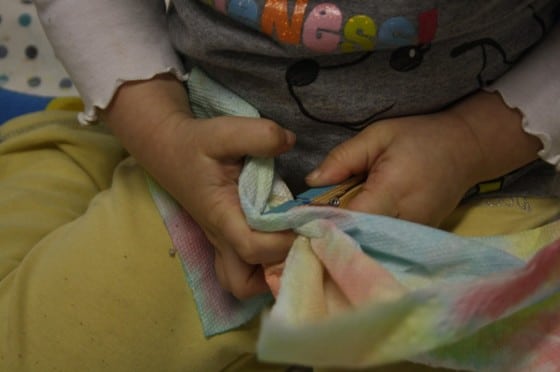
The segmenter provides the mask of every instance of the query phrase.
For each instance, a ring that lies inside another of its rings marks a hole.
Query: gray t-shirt
[[[187,63],[199,66],[213,78],[241,96],[256,107],[264,117],[270,118],[297,133],[298,141],[294,150],[280,157],[278,164],[280,173],[295,193],[306,188],[302,177],[320,162],[331,148],[378,119],[436,111],[496,80],[528,51],[541,40],[557,17],[560,0],[472,0],[418,1],[339,0],[335,2],[307,0],[176,0],[169,14],[169,28],[173,43]]]

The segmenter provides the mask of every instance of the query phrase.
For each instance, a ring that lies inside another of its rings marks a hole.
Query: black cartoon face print
[[[394,70],[404,72],[412,70],[416,68],[422,64],[425,54],[430,50],[431,44],[435,37],[437,31],[438,19],[438,14],[436,9],[429,10],[418,15],[418,40],[416,44],[406,45],[397,48],[392,54],[390,60],[390,65]]]
[[[419,66],[422,62],[424,53],[430,49],[430,44],[435,36],[437,28],[437,18],[438,14],[435,8],[421,13],[418,17],[418,29],[410,21],[403,17],[394,17],[387,20],[382,24],[377,35],[377,44],[390,48],[397,47],[391,58],[390,64],[394,70],[401,71],[411,70]],[[362,117],[345,121],[324,117],[310,111],[303,99],[298,95],[299,88],[308,87],[321,78],[321,72],[331,74],[342,69],[357,68],[374,53],[370,49],[345,62],[334,65],[321,65],[316,60],[310,59],[300,60],[288,67],[285,74],[285,78],[289,92],[301,111],[305,116],[321,123],[345,126],[355,130],[359,130],[368,125],[376,118],[392,109],[394,103],[385,103],[364,113]]]
[[[290,66],[286,72],[285,77],[289,92],[297,104],[301,112],[307,117],[319,122],[327,124],[347,126],[357,130],[361,129],[381,114],[391,109],[393,105],[391,104],[379,109],[375,108],[363,118],[351,121],[340,121],[326,118],[322,118],[309,111],[303,101],[297,94],[297,88],[308,86],[318,79],[321,70],[333,70],[341,68],[347,68],[358,64],[369,57],[371,53],[365,53],[360,57],[353,61],[341,65],[327,66],[321,66],[315,60],[309,59],[305,59],[297,62]]]
[[[476,77],[478,82],[479,88],[492,84],[496,78],[490,77],[485,77],[485,71],[488,64],[488,55],[490,50],[493,50],[501,56],[502,63],[508,67],[508,68],[512,66],[526,54],[543,39],[546,33],[546,26],[543,20],[538,15],[533,7],[529,6],[528,8],[532,11],[533,17],[535,21],[539,26],[541,30],[541,35],[535,43],[515,58],[511,59],[507,54],[503,47],[495,40],[491,38],[482,38],[464,43],[452,49],[450,55],[453,58],[459,58],[466,53],[479,48],[481,60],[481,67]]]
[[[378,118],[390,112],[404,103],[393,100],[387,100],[376,102],[361,110],[359,117],[342,118],[332,114],[335,110],[329,112],[314,109],[313,100],[307,97],[314,96],[317,101],[317,92],[313,92],[313,87],[319,84],[325,85],[325,81],[337,79],[337,76],[349,76],[348,69],[361,70],[375,51],[365,51],[349,55],[349,60],[336,64],[321,63],[313,59],[304,59],[291,64],[285,72],[285,79],[289,93],[303,115],[317,122],[342,126],[355,130],[361,130]],[[390,76],[398,76],[402,85],[403,76],[421,68],[424,64],[426,55],[430,52],[437,29],[438,15],[436,10],[431,10],[421,14],[418,18],[418,27],[411,27],[409,22],[400,17],[390,20],[387,27],[378,29],[378,45],[395,46],[392,52],[384,53],[389,57],[388,63],[383,71],[374,71],[375,76],[383,75],[385,84],[391,84]],[[453,68],[454,63],[463,67],[469,60],[472,73],[473,50],[480,50],[480,69],[474,78],[475,80],[465,94],[475,89],[491,83],[497,76],[491,76],[493,72],[487,72],[489,50],[497,51],[501,57],[501,61],[507,69],[519,59],[519,54],[513,60],[498,42],[491,38],[480,38],[452,47],[445,62],[447,68]],[[353,78],[349,85],[355,84],[356,88],[340,92],[333,92],[333,98],[321,97],[334,106],[341,103],[335,102],[347,93],[355,93],[354,102],[363,98],[365,92],[385,89],[376,82],[367,79],[367,74],[350,74]],[[545,32],[545,24],[530,7],[533,17],[541,29],[543,36]],[[457,63],[464,55],[466,60]],[[348,85],[348,80],[343,83]],[[471,52],[467,58],[467,52]]]

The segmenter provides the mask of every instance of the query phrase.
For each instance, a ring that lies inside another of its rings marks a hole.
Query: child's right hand
[[[241,209],[238,195],[237,182],[245,156],[273,157],[290,149],[295,141],[294,135],[271,121],[265,119],[232,117],[220,117],[209,119],[193,119],[189,110],[185,91],[181,83],[171,77],[162,76],[149,81],[129,84],[119,90],[105,116],[109,125],[125,147],[168,192],[173,195],[199,225],[215,248],[215,265],[220,283],[236,297],[245,298],[268,290],[264,280],[261,265],[275,263],[284,259],[294,238],[293,232],[265,233],[251,230],[247,224]]]
[[[262,271],[261,264],[275,263],[284,260],[294,238],[292,232],[266,233],[251,230],[247,224],[241,209],[238,194],[238,180],[245,156],[273,157],[291,148],[295,140],[294,136],[274,123],[263,119],[232,117],[219,117],[211,119],[200,119],[178,118],[178,122],[169,128],[171,132],[167,144],[173,163],[165,165],[174,174],[167,172],[160,179],[200,226],[216,249],[215,267],[221,284],[237,297],[244,298],[267,290]]]

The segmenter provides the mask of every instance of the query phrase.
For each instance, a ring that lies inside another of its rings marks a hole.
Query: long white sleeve
[[[523,128],[528,133],[536,136],[543,142],[543,148],[538,155],[544,160],[552,164],[560,171],[560,22],[558,22],[545,40],[507,74],[487,89],[491,91],[498,91],[510,107],[519,109],[523,115]]]
[[[52,44],[56,54],[70,75],[85,104],[85,113],[80,116],[80,121],[85,124],[96,120],[96,109],[103,109],[107,107],[118,87],[125,81],[149,79],[160,73],[170,72],[181,78],[183,74],[182,65],[172,47],[167,31],[165,12],[165,2],[161,0],[35,0],[38,13],[46,33]]]

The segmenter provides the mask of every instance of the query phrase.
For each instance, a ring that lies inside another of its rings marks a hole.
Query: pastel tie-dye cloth
[[[276,301],[264,317],[258,344],[258,356],[265,361],[321,366],[371,366],[401,360],[410,360],[430,365],[469,370],[560,370],[560,267],[560,223],[556,222],[541,228],[513,235],[482,238],[464,238],[435,229],[395,219],[327,207],[299,206],[282,213],[267,213],[271,200],[276,204],[289,198],[286,188],[275,176],[272,159],[249,159],[239,179],[240,200],[249,224],[255,229],[265,231],[294,229],[299,235],[286,260]],[[181,258],[207,335],[223,332],[240,325],[260,312],[271,299],[267,296],[240,303],[219,287],[213,268],[213,251],[200,230],[166,193],[152,182],[152,192]],[[194,112],[200,116],[231,114],[249,116],[257,115],[253,108],[195,70],[189,79],[189,91]]]

